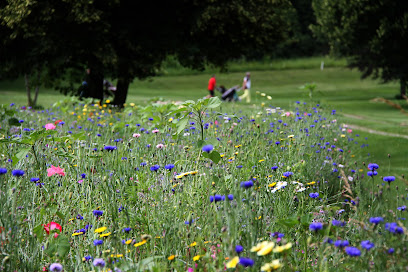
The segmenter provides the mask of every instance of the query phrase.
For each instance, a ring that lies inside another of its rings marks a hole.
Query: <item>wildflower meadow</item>
[[[46,110],[36,110],[11,104],[1,106],[0,161],[0,271],[280,271],[404,271],[408,268],[407,247],[407,190],[405,177],[392,174],[388,165],[382,165],[363,156],[373,147],[366,144],[366,140],[347,127],[334,109],[312,101],[294,101],[291,108],[276,108],[266,96],[260,96],[261,103],[242,109],[238,104],[226,104],[215,98],[177,103],[170,101],[154,101],[146,106],[127,104],[123,110],[111,107],[108,100],[103,105],[72,99],[60,102]]]

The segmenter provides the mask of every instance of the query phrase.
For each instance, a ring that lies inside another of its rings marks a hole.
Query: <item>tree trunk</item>
[[[400,95],[402,99],[405,95],[406,97],[406,82],[405,80],[401,78],[400,81]]]
[[[33,102],[31,98],[31,92],[28,75],[26,73],[24,76],[25,81],[25,85],[27,94],[28,102],[28,106],[31,107],[33,103]]]
[[[123,108],[127,97],[130,80],[122,78],[120,78],[118,79],[117,88],[115,92],[115,97],[113,103],[115,105],[121,108]]]

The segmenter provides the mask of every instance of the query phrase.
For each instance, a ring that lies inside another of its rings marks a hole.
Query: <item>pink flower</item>
[[[134,132],[133,137],[138,138],[141,136],[139,133],[135,133]]]
[[[352,129],[347,129],[348,134],[349,133],[352,133]]]
[[[80,184],[84,181],[82,179],[77,181],[79,182],[77,183],[81,183]]]
[[[152,133],[158,133],[160,131],[157,129],[153,130],[152,129]]]
[[[54,130],[56,127],[54,124],[50,123],[49,123],[45,125],[46,130]]]
[[[54,238],[58,237],[59,234],[62,230],[62,226],[55,222],[51,222],[47,224],[43,224],[44,229],[48,235],[55,230],[58,230],[58,234],[56,231],[54,234]]]
[[[49,177],[55,175],[53,174],[58,174],[62,176],[65,176],[64,169],[62,169],[58,166],[59,167],[56,167],[52,165],[51,164],[51,168],[47,169],[47,176]]]
[[[286,112],[285,114],[287,117],[291,115],[291,113],[290,112]]]
[[[192,268],[188,268],[187,272],[188,271],[189,272],[193,272],[195,270]]]
[[[159,149],[165,148],[164,147],[164,145],[163,144],[159,144],[155,147]]]

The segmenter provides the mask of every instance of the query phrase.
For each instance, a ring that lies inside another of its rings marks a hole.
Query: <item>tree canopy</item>
[[[372,76],[375,78],[380,78],[385,82],[393,80],[400,80],[401,86],[401,96],[405,95],[406,91],[406,85],[408,81],[408,52],[406,49],[408,45],[408,3],[403,0],[313,0],[313,6],[316,16],[317,24],[313,26],[314,33],[327,40],[333,54],[348,57],[350,67],[359,69],[362,73],[362,78]]]
[[[86,67],[98,74],[118,80],[114,103],[120,106],[125,103],[129,84],[135,78],[143,78],[154,76],[168,55],[174,55],[182,65],[196,69],[201,69],[209,63],[223,68],[229,60],[247,55],[256,50],[271,50],[275,45],[284,40],[288,25],[286,14],[292,9],[289,0],[239,0],[233,2],[217,0],[190,1],[186,0],[170,1],[148,1],[141,5],[129,0],[108,0],[90,1],[80,0],[42,1],[8,0],[0,4],[0,33],[2,37],[2,50],[0,59],[3,65],[0,69],[0,78],[9,78],[40,73],[44,81],[66,91],[76,89],[74,82],[79,83]]]

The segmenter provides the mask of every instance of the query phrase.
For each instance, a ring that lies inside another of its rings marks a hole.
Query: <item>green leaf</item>
[[[300,222],[303,226],[308,227],[313,218],[312,214],[306,214],[302,216],[301,215]]]
[[[33,231],[40,243],[43,241],[44,237],[44,230],[42,225],[41,224],[34,227]]]
[[[294,227],[295,225],[299,224],[299,222],[296,215],[293,215],[285,219],[278,220],[278,222],[277,223],[287,227],[290,228]]]
[[[210,157],[209,153],[205,152],[204,153],[203,151],[202,156],[209,159]]]
[[[8,124],[11,126],[21,126],[21,123],[19,123],[19,120],[15,118],[11,118],[9,119],[8,120]]]
[[[200,149],[204,146],[205,142],[204,140],[198,140],[197,145],[198,148]]]
[[[186,117],[182,119],[177,123],[177,130],[176,134],[180,134],[183,130],[184,132],[184,130],[188,123],[189,119],[190,118]]]
[[[44,253],[50,256],[51,258],[54,255],[57,249],[57,247],[55,243],[50,243],[46,249],[45,248]]]
[[[65,216],[59,211],[57,211],[56,214],[60,219],[65,220]]]
[[[59,235],[57,238],[58,243],[57,246],[57,250],[59,257],[63,258],[66,256],[70,249],[70,245],[68,237],[67,237],[64,235]]]
[[[209,158],[216,164],[220,161],[221,157],[219,153],[217,151],[213,151],[209,154]]]
[[[218,107],[222,104],[221,100],[217,97],[211,97],[209,100],[207,107],[211,109],[214,108]]]

